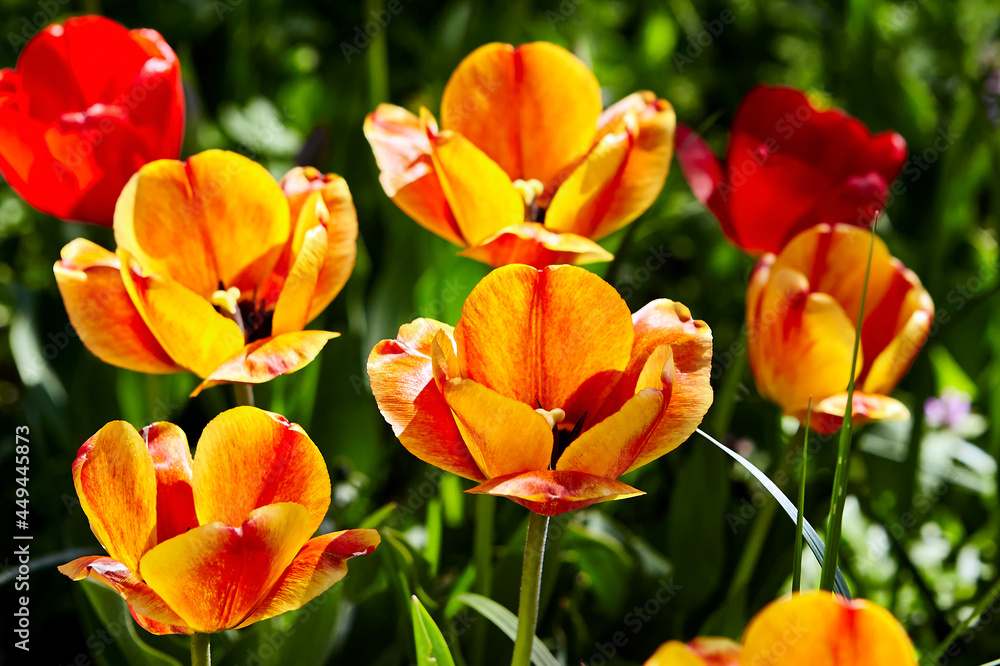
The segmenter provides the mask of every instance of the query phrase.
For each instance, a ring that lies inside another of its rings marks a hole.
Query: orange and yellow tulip
[[[800,233],[778,254],[767,254],[759,260],[751,277],[747,300],[747,324],[750,361],[760,393],[780,406],[784,412],[804,422],[810,398],[812,402],[811,427],[820,433],[832,433],[841,427],[846,407],[847,392],[871,235],[869,231],[845,224],[822,224]],[[875,237],[856,372],[852,414],[854,423],[907,418],[908,408],[888,395],[908,368],[928,337],[934,314],[933,302],[915,274],[890,255],[881,239]]]
[[[108,555],[82,557],[58,568],[73,581],[91,577],[115,590],[128,604],[135,621],[154,634],[212,633],[245,626],[301,607],[346,576],[348,559],[370,553],[381,541],[375,529],[346,530],[312,538],[328,510],[331,496],[330,478],[321,453],[304,431],[281,416],[250,407],[237,407],[214,418],[203,431],[193,459],[184,432],[172,423],[155,423],[138,432],[128,422],[109,422],[82,446],[72,468],[77,493],[92,530]]]
[[[382,104],[366,118],[364,130],[374,152],[384,190],[401,209],[425,228],[465,249],[461,254],[496,267],[517,262],[534,266],[610,260],[613,256],[594,242],[631,222],[650,207],[664,185],[673,152],[675,114],[670,104],[648,91],[633,93],[602,112],[601,88],[592,72],[570,52],[551,43],[539,42],[517,46],[492,42],[475,50],[460,63],[446,85],[441,105],[441,129],[426,108],[418,116],[398,106]]]
[[[492,271],[468,296],[456,327],[424,318],[402,326],[396,339],[379,342],[369,357],[368,368],[372,389],[380,410],[403,445],[420,460],[480,483],[468,492],[505,496],[537,513],[551,516],[600,502],[643,494],[617,478],[675,449],[694,432],[713,400],[709,377],[713,342],[708,325],[692,318],[686,306],[664,299],[654,301],[633,314],[614,288],[589,271],[570,265],[540,269],[515,264]]]
[[[117,203],[114,225],[117,253],[113,253],[85,239],[76,239],[64,247],[54,270],[70,321],[83,342],[101,361],[144,373],[192,372],[205,380],[192,393],[223,382],[260,383],[306,366],[337,333],[303,330],[341,290],[354,267],[358,221],[345,180],[310,168],[294,168],[278,184],[262,166],[238,154],[214,150],[192,156],[188,161],[162,160],[145,165],[129,180]]]
[[[917,666],[914,648],[904,628],[886,609],[866,600],[847,601],[833,594],[824,592],[809,592],[775,601],[765,607],[751,620],[743,636],[742,646],[720,638],[699,638],[687,645],[674,641],[664,644],[644,666],[788,666],[886,666]]]

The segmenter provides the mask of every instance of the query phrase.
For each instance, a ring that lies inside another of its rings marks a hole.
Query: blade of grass
[[[778,503],[781,507],[794,521],[798,521],[798,512],[795,506],[768,476],[747,460],[734,451],[703,431],[699,428],[696,432],[734,459],[757,479]],[[822,565],[824,561],[824,545],[822,540],[808,521],[803,519],[803,536],[817,560]],[[849,589],[838,567],[835,571],[835,591],[849,601],[852,597]]]
[[[855,388],[855,378],[860,341],[875,238],[877,216],[872,230],[858,317],[849,379],[845,412],[841,430],[831,503],[831,510],[828,520],[827,539],[821,576],[820,588],[824,590],[833,590],[834,576],[837,566],[841,538],[842,522],[846,500],[852,433],[853,399]]]
[[[807,408],[802,444],[802,456],[800,472],[800,482],[798,502],[798,511],[794,552],[792,592],[799,593],[801,586],[802,551],[803,543],[803,530],[805,495],[805,489],[807,473],[808,450],[812,397],[810,396]]]

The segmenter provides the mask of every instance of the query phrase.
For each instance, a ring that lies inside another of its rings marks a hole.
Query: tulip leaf
[[[517,617],[507,609],[498,603],[484,596],[472,593],[467,593],[457,596],[458,600],[477,611],[496,626],[513,641],[517,635]],[[560,666],[559,662],[536,636],[533,640],[531,655],[531,661],[536,666]]]
[[[136,623],[132,618],[127,606],[118,594],[104,585],[90,580],[83,580],[83,590],[105,631],[102,636],[111,636],[129,664],[135,666],[181,666],[180,662],[168,655],[153,648],[142,640],[136,630]]]
[[[412,595],[411,614],[416,652],[417,666],[455,666],[455,663],[442,633],[430,615],[415,595]]]
[[[698,433],[733,458],[756,478],[794,521],[798,522],[798,512],[795,506],[770,479],[767,475],[747,460],[734,451],[700,429]],[[823,564],[825,544],[808,521],[803,519],[803,536],[820,565]],[[852,599],[851,593],[838,566],[835,575],[834,589],[837,593],[846,599]]]

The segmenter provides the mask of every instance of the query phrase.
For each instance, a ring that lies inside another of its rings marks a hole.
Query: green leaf
[[[84,593],[91,604],[100,622],[111,636],[131,666],[181,666],[179,661],[151,647],[140,638],[136,630],[136,624],[132,618],[127,606],[118,594],[104,585],[88,580],[82,581]]]
[[[417,666],[454,666],[455,663],[441,631],[417,597],[415,595],[411,597],[411,616],[413,627]]]
[[[743,457],[703,431],[699,428],[696,432],[733,458],[756,478],[794,521],[798,521],[798,512],[795,506],[773,482],[759,469]],[[825,544],[808,521],[803,519],[803,536],[817,560],[822,565],[824,558],[824,552]],[[852,599],[850,591],[838,567],[835,574],[835,591],[847,600]]]
[[[513,641],[517,635],[517,618],[513,613],[498,603],[486,597],[471,593],[467,593],[458,596],[458,600],[477,611],[496,626]],[[560,666],[559,662],[536,636],[533,640],[531,661],[536,666]]]

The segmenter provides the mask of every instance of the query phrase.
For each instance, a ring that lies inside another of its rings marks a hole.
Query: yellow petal
[[[275,305],[272,322],[272,335],[301,331],[309,322],[310,307],[325,258],[327,246],[327,233],[325,227],[321,225],[314,227],[307,232]]]

